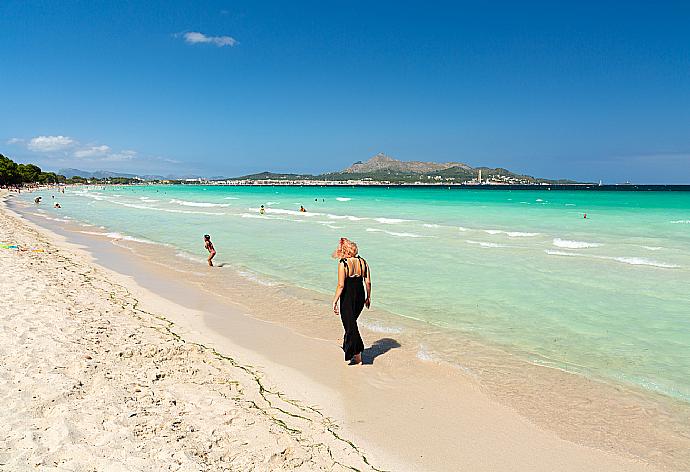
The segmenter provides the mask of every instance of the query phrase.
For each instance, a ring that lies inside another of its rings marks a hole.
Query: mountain
[[[406,173],[422,174],[441,171],[452,168],[471,169],[467,164],[455,162],[441,163],[414,161],[401,161],[391,158],[383,153],[379,153],[365,162],[360,161],[341,171],[341,173],[360,174],[384,171],[388,171]]]
[[[138,177],[133,174],[119,173],[101,170],[92,172],[71,168],[67,168],[65,169],[61,169],[57,172],[59,175],[63,175],[68,178],[72,177],[77,176],[85,178],[95,178],[99,179],[116,177],[129,178],[133,178]]]

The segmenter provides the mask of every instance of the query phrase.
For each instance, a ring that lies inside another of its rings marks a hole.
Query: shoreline
[[[229,305],[206,306],[192,319],[181,313],[189,310],[167,300],[168,305],[175,304],[185,336],[209,340],[221,352],[243,351],[246,356],[261,360],[268,377],[279,379],[276,383],[307,398],[317,398],[321,407],[328,405],[329,413],[345,430],[364,438],[365,449],[370,443],[374,458],[382,458],[383,463],[393,463],[402,459],[392,470],[453,470],[453,465],[471,466],[476,470],[502,470],[509,467],[515,470],[581,470],[585,467],[601,470],[654,470],[637,462],[567,441],[525,419],[513,409],[492,400],[471,378],[460,372],[452,372],[443,366],[405,367],[400,365],[418,362],[402,350],[392,350],[376,360],[374,372],[369,366],[364,369],[365,374],[338,365],[340,356],[333,341],[325,341],[302,336],[276,322],[266,323],[247,316],[242,318],[244,327],[235,320],[229,326],[227,316],[218,316]],[[414,424],[422,433],[441,432],[452,435],[425,449],[426,457],[415,458],[418,431],[409,431],[409,424]],[[405,399],[400,408],[407,410],[424,403],[423,418],[409,412],[402,419],[376,415],[376,411],[391,413],[390,401]],[[265,339],[248,342],[249,346],[239,346],[229,331],[243,330],[244,336]],[[131,289],[146,292],[135,278],[110,273]],[[500,457],[494,457],[496,440],[506,443],[508,452]],[[188,297],[194,291],[182,283],[167,292],[183,291]],[[271,345],[277,338],[288,344],[288,353]],[[112,241],[100,241],[100,249],[106,252],[112,251]],[[341,384],[343,380],[350,382],[360,382],[371,390]],[[369,414],[352,422],[356,409],[362,409]],[[325,358],[324,366],[314,365],[312,357]],[[359,405],[347,404],[350,397],[358,397]],[[329,405],[338,395],[343,405]],[[149,267],[135,267],[139,271],[155,272]],[[603,441],[599,446],[615,449],[612,444]],[[246,313],[246,307],[236,307],[235,313]],[[128,251],[120,247],[118,257],[125,256]],[[406,389],[407,395],[394,392],[399,388]],[[171,277],[163,275],[166,284],[171,283]],[[262,344],[265,352],[261,356],[257,352]],[[150,292],[141,299],[152,298]],[[417,418],[418,423],[405,422]],[[429,402],[429,396],[439,396]],[[97,264],[108,266],[98,259]],[[438,456],[429,459],[428,453]],[[381,398],[371,399],[377,393]]]

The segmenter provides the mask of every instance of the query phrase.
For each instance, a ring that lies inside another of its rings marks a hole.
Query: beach
[[[155,261],[170,260],[170,250],[131,238],[109,238],[100,231],[75,231],[65,220],[47,230],[3,207],[0,213],[0,241],[30,249],[26,251],[5,249],[0,253],[1,293],[7,309],[3,309],[0,342],[3,351],[2,396],[11,407],[2,412],[1,466],[13,470],[58,467],[80,471],[88,464],[97,470],[603,470],[686,470],[688,437],[672,429],[677,414],[627,392],[554,369],[550,377],[535,369],[529,379],[542,389],[576,389],[590,408],[567,410],[568,421],[553,415],[562,406],[553,397],[507,396],[479,381],[474,375],[440,362],[423,362],[398,332],[365,331],[370,363],[363,366],[345,367],[338,344],[342,332],[337,322],[296,327],[285,319],[267,316],[252,300],[263,296],[275,307],[274,288],[262,284],[253,291],[239,280],[222,298],[200,289],[214,274],[194,260],[174,264],[177,271]],[[283,295],[281,310],[293,315],[308,302]],[[506,359],[502,369],[522,368]],[[524,388],[504,381],[506,390]]]

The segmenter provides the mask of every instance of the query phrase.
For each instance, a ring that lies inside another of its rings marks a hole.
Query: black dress
[[[340,314],[342,323],[345,330],[343,345],[346,361],[350,361],[355,355],[361,353],[364,349],[364,345],[357,326],[357,320],[363,309],[365,301],[365,292],[363,282],[364,278],[368,269],[366,262],[357,256],[358,261],[360,265],[360,271],[361,275],[349,275],[349,269],[346,258],[339,261],[344,264],[345,272],[345,281],[343,290],[340,296]]]

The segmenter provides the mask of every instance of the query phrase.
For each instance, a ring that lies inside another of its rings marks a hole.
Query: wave
[[[537,202],[543,202],[543,199],[537,198],[539,199],[534,200]]]
[[[385,218],[381,217],[379,218],[373,218],[378,222],[384,224],[397,224],[411,221],[411,220],[392,218]]]
[[[274,286],[278,285],[277,283],[264,279],[260,277],[256,274],[252,272],[240,270],[236,272],[244,278],[265,286]]]
[[[559,238],[553,238],[553,245],[557,247],[573,249],[578,249],[599,247],[602,245],[598,243],[585,242],[581,241],[564,240]]]
[[[496,230],[484,230],[484,232],[494,235],[499,234],[504,234],[510,237],[530,237],[537,236],[541,233],[527,232],[510,231]]]
[[[353,200],[351,198],[343,197],[336,197],[336,200],[339,201],[344,202]]]
[[[79,233],[91,235],[101,236],[116,240],[124,240],[137,242],[141,243],[154,245],[156,242],[143,238],[139,238],[127,235],[124,235],[118,232],[103,232],[83,231]]]
[[[149,197],[145,196],[141,196],[143,197],[139,197],[139,200],[141,200],[145,202],[159,202],[160,200],[153,199]]]
[[[125,203],[126,202],[108,201],[111,203],[127,207],[146,210],[159,211],[167,212],[172,213],[191,214],[206,215],[225,215],[225,213],[212,212],[204,211],[196,211],[176,209],[161,208],[157,207],[140,205]]]
[[[195,262],[206,262],[206,259],[205,259],[201,257],[194,256],[186,252],[177,252],[175,255],[180,258]]]
[[[480,247],[491,248],[499,248],[510,247],[505,245],[489,242],[485,242],[479,241],[467,240],[466,242],[470,244],[479,245]]]
[[[663,268],[679,268],[679,265],[660,262],[644,258],[636,257],[623,257],[601,256],[591,255],[579,253],[553,250],[546,249],[544,253],[551,255],[575,257],[582,257],[592,259],[608,260],[633,265],[639,265]]]
[[[360,321],[360,325],[366,329],[370,331],[378,333],[393,334],[398,334],[403,332],[403,329],[399,327],[395,327],[385,326],[379,322],[372,322]]]
[[[430,237],[413,233],[388,231],[380,229],[372,228],[367,228],[366,231],[369,232],[380,232],[394,236],[398,237],[421,238]]]
[[[339,220],[342,219],[346,219],[350,221],[360,221],[364,219],[364,218],[354,216],[350,215],[344,215],[326,214],[325,216],[331,219]]]
[[[657,251],[663,249],[663,247],[659,246],[640,246],[643,248],[652,251]]]
[[[468,230],[470,229],[461,226],[457,226],[459,227],[457,229],[462,232],[470,231]]]
[[[576,206],[576,204],[570,203],[566,203],[565,206]]]
[[[673,220],[675,221],[670,221],[671,224],[690,224],[690,220]]]
[[[309,217],[313,216],[324,215],[322,213],[314,212],[301,212],[296,210],[292,210],[276,208],[265,208],[266,213],[283,214],[298,216]],[[257,209],[251,208],[247,208],[250,210],[255,210]]]
[[[659,262],[652,260],[644,258],[636,257],[616,257],[612,259],[617,261],[633,265],[644,265],[665,268],[678,268],[681,266],[674,264],[670,264]]]
[[[435,224],[430,224],[426,223],[422,226],[429,228],[439,228],[440,226],[441,225]]]
[[[423,345],[420,345],[419,349],[416,355],[417,358],[423,361],[431,361],[434,359],[431,353],[429,352],[427,347]]]
[[[240,198],[238,197],[234,197],[230,196],[228,197],[224,197],[225,200],[237,200]]]
[[[226,207],[231,206],[228,204],[224,204],[204,202],[195,202],[182,200],[172,199],[168,203],[173,203],[185,206],[196,207]]]

